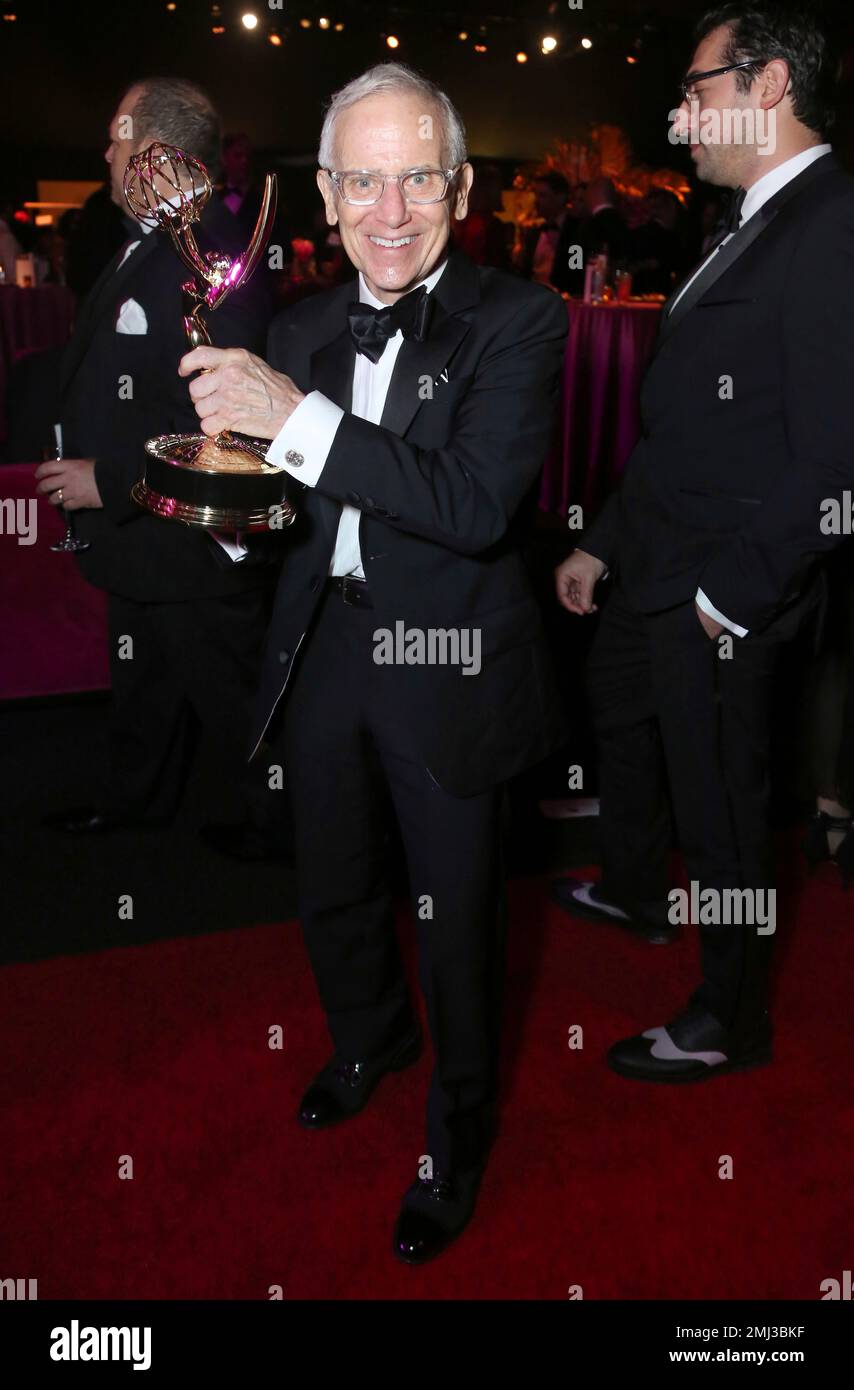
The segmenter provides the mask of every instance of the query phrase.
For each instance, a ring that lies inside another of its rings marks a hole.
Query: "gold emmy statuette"
[[[230,531],[257,531],[290,525],[297,515],[285,492],[289,476],[264,460],[270,443],[225,431],[213,439],[203,434],[166,434],[147,441],[144,477],[134,485],[131,495],[140,506],[155,515],[194,525]],[[201,253],[192,230],[211,195],[212,185],[206,168],[190,154],[167,144],[155,143],[131,158],[123,179],[124,195],[131,210],[140,223],[166,230],[192,278],[182,285],[185,332],[191,349],[212,342],[201,311],[214,309],[250,278],[269,240],[276,208],[276,176],[267,173],[258,219],[245,253],[234,259],[220,252]]]

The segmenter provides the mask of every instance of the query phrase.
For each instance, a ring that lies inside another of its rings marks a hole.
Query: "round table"
[[[60,285],[45,285],[24,288],[3,283],[0,287],[0,439],[6,438],[5,392],[9,371],[18,358],[29,352],[57,346],[67,341],[71,333],[75,310],[75,296],[70,288]]]
[[[539,502],[540,509],[565,516],[571,506],[581,505],[585,524],[595,515],[609,493],[613,491],[640,433],[640,387],[654,350],[663,302],[659,301],[585,303],[578,300],[568,300],[569,329],[562,386],[560,447],[551,454],[543,473]]]
[[[0,486],[5,501],[3,530],[0,534],[0,611],[4,615],[0,631],[0,701],[108,689],[110,682],[106,594],[85,581],[72,554],[51,552],[50,545],[65,535],[65,524],[57,508],[50,505],[45,497],[36,498],[35,463],[0,466]]]

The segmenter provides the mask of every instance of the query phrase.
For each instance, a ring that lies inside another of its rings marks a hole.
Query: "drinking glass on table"
[[[631,298],[632,288],[632,274],[626,267],[619,267],[615,273],[615,297],[618,302],[626,302]]]

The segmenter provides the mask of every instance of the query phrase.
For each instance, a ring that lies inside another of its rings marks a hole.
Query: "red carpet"
[[[795,925],[778,944],[777,1059],[772,1067],[686,1088],[633,1086],[605,1070],[602,1054],[614,1038],[666,1019],[694,983],[696,942],[691,936],[671,948],[650,948],[614,930],[570,921],[548,903],[543,881],[511,885],[512,919],[504,1122],[472,1225],[451,1251],[423,1271],[400,1266],[388,1251],[397,1198],[412,1176],[422,1143],[422,1109],[430,1062],[385,1081],[365,1113],[336,1131],[306,1135],[292,1117],[303,1086],[329,1050],[296,925],[262,927],[5,969],[0,987],[6,1044],[0,1276],[37,1277],[39,1298],[265,1299],[269,1285],[282,1284],[285,1298],[566,1298],[569,1285],[582,1284],[585,1298],[819,1298],[819,1283],[851,1267],[854,1122],[850,1066],[854,908],[830,871],[806,886]],[[566,1031],[576,1023],[584,1028],[584,1051],[569,1051]],[[283,1025],[284,1051],[267,1049],[268,1028]],[[116,1177],[121,1155],[134,1158],[133,1181]],[[720,1156],[733,1156],[734,1180],[718,1179]]]
[[[9,532],[5,509],[0,514],[4,521],[0,533],[0,677],[0,700],[108,689],[110,685],[107,642],[105,595],[82,580],[73,555],[50,552],[50,545],[63,537],[66,530],[56,509],[40,498],[37,507],[35,544],[19,544],[21,536]],[[35,499],[34,463],[0,467],[0,499]]]

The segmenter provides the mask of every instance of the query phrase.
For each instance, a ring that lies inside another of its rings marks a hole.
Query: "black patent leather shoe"
[[[702,1081],[714,1076],[765,1065],[772,1059],[772,1032],[767,1013],[761,1014],[750,1029],[743,1030],[740,1039],[733,1038],[715,1017],[699,1006],[692,1005],[669,1025],[650,1028],[642,1034],[617,1042],[608,1052],[608,1064],[611,1069],[627,1079],[675,1084]]]
[[[158,829],[169,823],[165,821],[144,821],[121,817],[91,806],[71,808],[63,812],[50,814],[42,819],[42,825],[46,828],[66,834],[96,836],[129,829]]]
[[[476,1173],[463,1180],[436,1176],[430,1179],[419,1178],[405,1194],[393,1235],[393,1253],[406,1264],[421,1265],[441,1254],[463,1232],[474,1212],[481,1173]]]
[[[201,838],[208,847],[218,853],[243,862],[293,862],[293,854],[283,829],[280,835],[271,830],[261,829],[249,820],[236,824],[209,824],[202,827],[199,832]]]
[[[417,1025],[409,1035],[381,1058],[359,1061],[348,1061],[335,1056],[317,1076],[302,1098],[298,1113],[299,1122],[306,1128],[321,1129],[348,1119],[362,1110],[379,1083],[387,1073],[403,1070],[418,1061],[422,1047],[422,1031]]]

